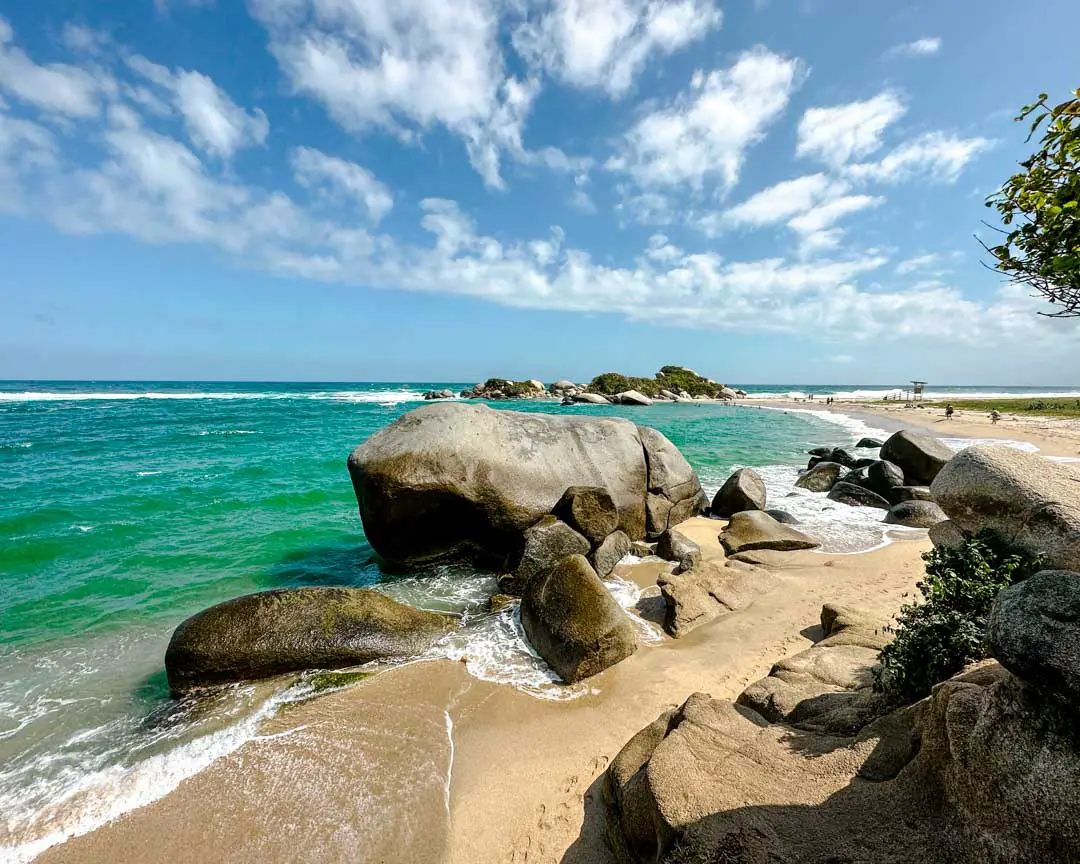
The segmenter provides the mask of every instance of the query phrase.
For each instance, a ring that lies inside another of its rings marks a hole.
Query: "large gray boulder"
[[[816,548],[820,546],[819,542],[787,525],[778,522],[762,510],[739,512],[732,517],[727,527],[719,536],[720,541],[728,555],[755,550],[795,551]]]
[[[905,473],[896,465],[885,460],[877,460],[866,466],[866,480],[864,486],[884,498],[889,499],[893,489],[905,486]]]
[[[736,513],[754,510],[764,510],[766,505],[766,487],[760,476],[751,468],[742,468],[731,474],[713,498],[711,509],[712,515],[722,518],[726,518]]]
[[[1080,711],[1080,573],[1065,571],[1043,571],[1000,592],[995,601],[987,624],[987,645],[991,655],[1023,681],[1044,693]]]
[[[891,489],[886,497],[893,505],[909,501],[932,501],[933,499],[929,486],[899,486]]]
[[[583,556],[575,555],[563,559],[529,583],[523,596],[520,611],[522,624],[529,642],[541,657],[569,684],[596,674],[631,655],[636,649],[636,635],[629,618],[607,590],[597,574]]]
[[[795,486],[814,492],[828,492],[838,480],[842,472],[846,473],[846,469],[838,463],[824,461],[816,464],[805,473],[796,481]]]
[[[565,523],[554,516],[548,515],[543,517],[523,533],[523,548],[520,558],[513,563],[513,580],[504,582],[501,587],[508,593],[520,594],[531,579],[566,556],[575,554],[586,555],[590,552],[591,546],[588,540]]]
[[[619,862],[729,862],[733,864],[857,862],[980,864],[1037,864],[1080,861],[1080,754],[1072,718],[1053,712],[1016,679],[993,663],[993,669],[973,669],[939,685],[928,699],[869,723],[854,736],[815,731],[840,703],[849,703],[866,689],[823,695],[799,704],[813,724],[770,723],[753,708],[697,694],[638,733],[611,762],[603,788],[607,836]]]
[[[522,546],[522,532],[552,510],[569,486],[589,486],[607,489],[618,512],[618,525],[632,540],[645,538],[647,503],[654,533],[666,529],[668,520],[685,518],[705,503],[696,474],[678,450],[662,434],[620,418],[511,412],[473,403],[434,403],[412,411],[370,437],[350,455],[348,465],[368,540],[385,562],[405,567],[443,559],[465,559],[500,569]]]
[[[618,528],[619,522],[619,513],[611,496],[605,488],[575,486],[567,489],[553,510],[554,514],[587,539],[594,546]]]
[[[890,508],[884,519],[885,523],[904,527],[928,529],[939,523],[947,521],[947,517],[939,505],[931,501],[924,501],[914,500],[900,503]]]
[[[646,534],[651,539],[658,537],[663,531],[703,512],[708,502],[697,475],[678,449],[661,433],[650,427],[638,425],[637,429],[643,446],[648,478],[646,502]],[[631,539],[640,539],[631,533]]]
[[[932,495],[953,523],[970,535],[984,529],[992,530],[1007,541],[1032,555],[1042,555],[1046,568],[1080,571],[1080,472],[1075,467],[1000,445],[976,445],[961,452],[943,469],[931,487]]]
[[[953,457],[954,453],[951,449],[936,438],[909,430],[901,430],[893,435],[885,442],[880,451],[880,458],[896,465],[903,471],[907,485],[929,485],[948,461]]]
[[[175,629],[165,654],[165,665],[170,688],[174,694],[212,685],[263,678],[289,672],[314,668],[333,669],[384,659],[399,659],[419,654],[457,625],[452,617],[414,609],[371,589],[309,587],[266,591],[239,597],[209,608],[187,619]]]

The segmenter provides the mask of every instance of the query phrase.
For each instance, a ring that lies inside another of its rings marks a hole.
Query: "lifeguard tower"
[[[928,382],[922,381],[911,381],[912,387],[907,401],[911,403],[924,401],[924,394],[925,388]]]

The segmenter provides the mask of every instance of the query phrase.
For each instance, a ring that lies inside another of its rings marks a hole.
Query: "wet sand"
[[[505,862],[614,862],[602,839],[598,779],[611,759],[636,731],[697,690],[728,698],[767,673],[775,661],[804,649],[818,636],[820,605],[831,600],[859,606],[886,617],[895,611],[923,572],[920,554],[930,543],[909,539],[860,555],[792,554],[787,567],[773,571],[780,585],[745,609],[720,618],[681,639],[642,645],[634,656],[590,680],[588,694],[569,701],[545,701],[513,689],[472,679],[461,665],[444,660],[416,663],[382,673],[355,686],[286,708],[262,727],[263,735],[189,780],[158,801],[42,854],[40,862],[311,862],[501,864]],[[715,538],[722,522],[695,518],[682,526],[712,556],[723,555]],[[659,564],[646,562],[619,573],[654,589]],[[656,613],[656,600],[641,604]]]

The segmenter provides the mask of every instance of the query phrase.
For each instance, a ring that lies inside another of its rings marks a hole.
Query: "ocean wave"
[[[854,445],[860,438],[868,437],[883,440],[888,437],[888,433],[884,430],[871,425],[860,419],[836,412],[803,408],[794,408],[775,406],[754,406],[761,410],[767,410],[801,414],[812,416],[821,421],[844,428],[850,435]]]
[[[279,706],[297,698],[291,688],[272,696],[241,719],[223,728],[177,745],[128,766],[119,761],[91,770],[70,769],[49,780],[23,786],[13,774],[20,769],[6,768],[0,775],[0,813],[4,814],[0,823],[4,838],[0,843],[0,858],[13,864],[31,861],[47,849],[74,837],[88,833],[129,811],[159,800],[183,782],[256,737],[260,723],[274,714]],[[113,724],[105,724],[102,728],[75,733],[84,737],[109,733]],[[121,753],[123,748],[119,745],[100,759]]]
[[[205,430],[195,433],[198,437],[209,436],[222,436],[245,435],[261,434],[254,430],[248,430],[238,429],[236,430]]]
[[[390,406],[406,402],[424,401],[424,391],[397,388],[384,390],[362,391],[353,390],[296,392],[274,391],[214,391],[180,392],[155,391],[139,392],[74,392],[50,391],[0,392],[0,403],[71,402],[109,402],[145,400],[173,400],[188,401],[211,400],[227,401],[260,400],[278,401],[293,400],[334,401],[340,402],[380,404]]]

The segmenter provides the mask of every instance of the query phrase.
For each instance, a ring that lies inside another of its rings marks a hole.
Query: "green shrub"
[[[1039,560],[1010,548],[994,535],[983,532],[958,549],[939,548],[923,554],[927,577],[917,585],[924,601],[903,605],[898,615],[894,640],[880,653],[879,666],[874,669],[875,689],[907,702],[914,702],[929,695],[932,687],[961,671],[967,664],[985,658],[984,637],[987,619],[994,599],[1001,590],[1035,571]]]
[[[702,395],[711,398],[715,398],[720,388],[716,383],[682,367],[676,366],[665,366],[657,373],[656,377],[661,389],[668,389],[677,393],[684,390],[692,396]]]
[[[486,390],[499,390],[508,398],[515,398],[535,392],[532,387],[528,382],[516,382],[504,379],[493,378],[487,380],[482,387]]]
[[[631,377],[612,372],[599,375],[594,378],[588,387],[589,391],[610,396],[630,390],[636,390],[649,397],[657,396],[662,388],[654,379]]]

